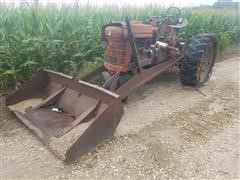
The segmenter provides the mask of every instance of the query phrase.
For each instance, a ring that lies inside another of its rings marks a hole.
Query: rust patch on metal
[[[104,89],[82,81],[77,81],[68,76],[51,71],[44,70],[35,76],[32,80],[18,90],[12,95],[7,98],[6,104],[11,111],[13,111],[20,120],[37,134],[46,145],[60,158],[67,161],[71,156],[71,160],[78,155],[85,153],[103,140],[112,136],[123,114],[123,109],[120,97],[113,93]],[[68,143],[69,147],[65,147],[64,154],[61,149],[54,149],[52,146],[52,141],[61,143],[68,136]],[[76,134],[72,135],[71,131],[84,125],[84,131],[80,131]]]

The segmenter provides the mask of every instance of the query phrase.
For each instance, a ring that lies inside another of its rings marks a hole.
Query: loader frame
[[[107,67],[102,66],[98,68],[78,81],[75,77],[71,77],[57,72],[46,70],[40,72],[30,81],[20,88],[6,99],[6,106],[27,126],[36,133],[47,147],[56,155],[64,161],[70,161],[85,153],[103,141],[112,137],[120,121],[124,111],[122,101],[133,91],[137,88],[148,82],[179,62],[182,58],[182,54],[180,50],[170,46],[168,46],[169,51],[171,52],[167,59],[158,64],[151,64],[143,65],[143,62],[147,62],[151,58],[141,59],[137,49],[132,26],[128,17],[125,21],[128,33],[128,40],[131,47],[132,57],[129,67],[130,71],[125,73],[131,73],[130,77],[120,84],[120,79],[123,72],[111,72],[111,76],[100,86],[89,83],[100,77]]]

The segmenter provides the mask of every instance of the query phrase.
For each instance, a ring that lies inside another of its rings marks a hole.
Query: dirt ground
[[[212,77],[206,85],[198,89],[183,87],[180,82],[178,71],[172,70],[165,73],[131,94],[128,101],[124,106],[125,113],[113,139],[105,142],[92,151],[69,164],[65,164],[53,155],[30,130],[25,127],[17,118],[8,111],[4,105],[4,96],[0,96],[1,160],[1,179],[123,179],[164,179],[168,178],[179,179],[240,179],[240,151],[239,86],[239,65],[240,59],[239,54],[226,52],[230,57],[223,54],[217,58],[222,61],[216,63]]]

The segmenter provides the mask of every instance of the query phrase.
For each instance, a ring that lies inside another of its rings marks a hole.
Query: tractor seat
[[[169,27],[176,29],[180,29],[183,28],[188,25],[188,20],[184,18],[179,18],[178,22],[177,23],[173,25],[169,25]]]

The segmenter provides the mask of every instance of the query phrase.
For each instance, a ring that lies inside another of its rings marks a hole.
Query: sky
[[[100,3],[98,2],[107,3],[115,3],[120,5],[123,4],[130,4],[134,5],[138,4],[139,5],[143,5],[149,3],[154,3],[160,4],[169,5],[173,4],[177,6],[193,6],[203,4],[212,4],[217,0],[89,0],[90,1],[88,2],[95,3]],[[84,1],[88,1],[88,0],[84,0]]]
[[[40,0],[38,1],[44,4],[47,4],[47,2],[52,2],[60,4],[63,3],[69,3],[78,2],[82,4],[84,4],[88,3],[94,5],[98,4],[99,5],[107,4],[112,5],[110,4],[124,5],[128,5],[126,4],[141,6],[145,4],[149,4],[150,3],[164,5],[166,6],[173,5],[180,7],[189,6],[209,5],[211,5],[218,0],[64,0]],[[5,2],[9,3],[10,2],[15,2],[13,3],[18,4],[21,2],[26,1],[30,2],[34,0],[0,0],[0,2]],[[240,0],[236,0],[234,1],[238,1]]]

